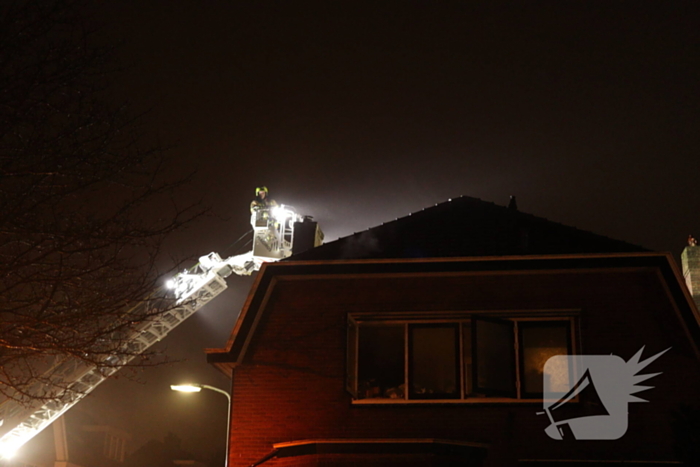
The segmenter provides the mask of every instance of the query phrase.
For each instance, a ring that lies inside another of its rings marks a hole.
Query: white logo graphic
[[[628,425],[628,402],[648,402],[632,394],[653,388],[652,386],[639,386],[638,384],[660,374],[637,374],[667,351],[667,349],[640,362],[644,346],[627,362],[615,355],[586,355],[580,356],[562,355],[550,357],[544,367],[543,379],[544,395],[543,408],[548,417],[551,423],[545,430],[548,436],[554,439],[599,440],[617,440],[626,433]],[[572,402],[583,402],[580,404],[572,404]]]

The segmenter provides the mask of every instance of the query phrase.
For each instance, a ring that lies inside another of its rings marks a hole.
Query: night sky
[[[248,206],[257,185],[268,185],[273,198],[317,219],[329,241],[464,194],[504,205],[515,194],[521,211],[678,256],[690,232],[700,236],[699,156],[700,140],[700,1],[496,2],[256,2],[157,0],[124,0],[93,5],[92,19],[107,42],[120,42],[119,57],[124,71],[114,77],[116,94],[138,110],[146,110],[144,132],[170,146],[175,170],[198,169],[198,178],[180,196],[210,204],[213,212],[171,243],[174,255],[200,256],[214,250],[221,252],[249,228]],[[202,348],[224,346],[252,280],[230,277],[230,290],[175,331],[163,344],[168,355],[188,361],[139,373],[142,384],[123,378],[103,384],[82,406],[105,416],[134,434],[134,447],[173,430],[192,450],[208,451],[224,446],[226,401],[215,393],[186,396],[170,392],[168,384],[189,380],[226,388],[228,380],[206,365]]]

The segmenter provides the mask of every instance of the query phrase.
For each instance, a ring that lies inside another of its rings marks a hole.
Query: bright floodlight
[[[0,458],[5,459],[11,459],[17,452],[20,446],[17,446],[16,443],[4,443],[0,445]]]
[[[177,284],[175,280],[173,279],[168,279],[165,284],[168,289],[175,289],[177,286]]]
[[[291,217],[292,213],[282,205],[281,206],[277,206],[272,208],[271,212],[273,217],[279,220],[285,220],[286,218]]]
[[[182,392],[200,392],[202,388],[200,387],[202,386],[186,384],[184,385],[171,385],[171,390]]]

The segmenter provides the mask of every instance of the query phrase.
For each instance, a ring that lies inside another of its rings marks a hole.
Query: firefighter
[[[278,205],[275,200],[268,197],[269,193],[267,187],[263,186],[261,187],[257,187],[255,191],[256,197],[251,203],[250,208],[252,214],[258,213],[256,217],[265,219],[269,218],[270,209]]]

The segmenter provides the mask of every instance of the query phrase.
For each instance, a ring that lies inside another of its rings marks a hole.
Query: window
[[[422,324],[408,326],[409,344],[409,375],[411,375],[409,389],[409,399],[454,399],[460,397],[459,338],[459,325],[443,324],[428,325]]]
[[[570,337],[570,327],[567,322],[557,321],[531,321],[518,323],[520,349],[520,370],[521,392],[524,398],[541,398],[543,393],[543,368],[548,359],[554,355],[571,354]],[[552,392],[556,392],[558,388],[566,388],[572,387],[571,373],[565,368],[555,376],[560,381],[550,381],[548,386]],[[567,392],[563,389],[558,392]]]
[[[403,398],[404,386],[404,328],[400,325],[366,326],[359,330],[358,349],[358,380],[360,389],[366,398],[384,397]]]
[[[350,316],[348,331],[347,388],[357,401],[373,402],[428,401],[526,400],[541,399],[543,394],[543,367],[550,356],[571,354],[574,318],[570,316],[532,318],[518,317],[489,317],[472,315],[467,317],[435,320],[412,319],[402,320],[380,319],[376,315],[369,318]],[[562,384],[569,385],[567,368],[556,378],[563,378]],[[556,382],[549,382],[556,388]]]
[[[115,460],[123,463],[125,455],[126,439],[123,438],[113,433],[107,432],[105,436],[104,451],[104,456],[109,459]]]

